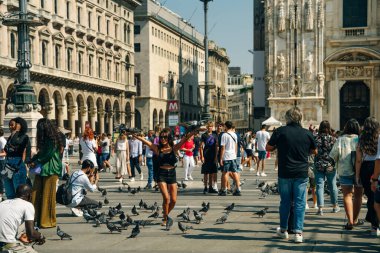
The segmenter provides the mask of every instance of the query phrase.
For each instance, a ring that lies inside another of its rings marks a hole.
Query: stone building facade
[[[378,29],[380,25],[380,1],[376,0],[338,0],[272,0],[266,2],[266,28],[267,32],[266,47],[266,80],[268,88],[267,93],[272,116],[283,121],[284,112],[292,106],[297,105],[303,110],[305,124],[316,124],[325,119],[330,121],[333,128],[342,129],[346,121],[350,118],[357,118],[361,124],[369,115],[380,118],[379,104],[378,100],[380,80],[380,42]]]
[[[209,54],[209,84],[215,85],[215,89],[210,90],[210,112],[214,121],[220,121],[225,122],[228,118],[228,96],[227,92],[228,80],[228,67],[230,60],[227,54],[226,49],[218,47],[214,41],[209,41],[209,46],[208,50]]]
[[[38,101],[42,108],[40,112],[44,117],[56,120],[58,126],[71,130],[72,135],[79,135],[85,127],[85,122],[88,120],[97,133],[112,132],[114,125],[124,123],[134,127],[135,87],[133,78],[134,74],[134,39],[133,35],[134,23],[134,9],[142,3],[138,0],[127,0],[123,1],[115,0],[28,0],[28,11],[38,15],[46,22],[46,26],[35,28],[30,30],[31,56],[31,79]],[[2,124],[12,92],[17,73],[16,65],[17,59],[17,31],[15,27],[7,27],[0,24],[0,61],[0,124]],[[18,12],[18,0],[0,1],[0,13]]]
[[[199,88],[199,83],[204,83],[204,73],[205,69],[204,60],[205,56],[203,42],[203,35],[196,31],[194,27],[189,24],[178,15],[153,0],[144,0],[142,5],[136,9],[135,16],[135,46],[136,56],[135,60],[136,64],[135,78],[137,86],[136,109],[136,126],[145,130],[152,129],[159,123],[163,128],[169,126],[169,115],[179,116],[179,121],[184,121],[200,119],[203,97],[202,93]],[[179,101],[179,110],[175,112],[169,112],[168,101],[172,100]]]

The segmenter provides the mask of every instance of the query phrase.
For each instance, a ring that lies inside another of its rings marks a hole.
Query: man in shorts
[[[204,194],[209,193],[218,193],[216,189],[214,189],[216,175],[217,173],[217,161],[218,143],[218,139],[217,134],[213,133],[214,123],[209,121],[206,126],[208,131],[201,136],[201,140],[200,157],[202,164],[201,172],[204,176],[203,183],[204,181]]]
[[[218,194],[221,196],[227,196],[227,182],[229,175],[234,181],[234,185],[237,186],[233,196],[241,196],[240,180],[238,170],[237,159],[238,139],[236,135],[233,130],[234,127],[231,121],[225,121],[225,128],[226,132],[222,135],[220,144],[221,148],[220,153],[220,160],[219,162],[222,167],[222,173],[221,192]]]
[[[266,155],[267,155],[265,147],[270,138],[270,136],[268,132],[266,130],[266,126],[264,125],[262,125],[261,130],[256,133],[256,138],[257,142],[256,142],[258,153],[257,172],[257,176],[267,177],[265,176],[267,176],[264,171]],[[260,172],[260,162],[261,164],[261,175]]]

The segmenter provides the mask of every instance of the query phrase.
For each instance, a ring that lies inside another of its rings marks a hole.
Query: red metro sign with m
[[[166,103],[168,103],[168,111],[171,112],[179,112],[179,101],[177,100],[170,100]]]

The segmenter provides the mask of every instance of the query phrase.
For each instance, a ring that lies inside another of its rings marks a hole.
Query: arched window
[[[343,27],[347,28],[352,27],[366,27],[367,25],[367,17],[368,11],[367,9],[368,5],[367,0],[347,0],[343,1]]]
[[[60,47],[61,46],[57,45],[55,47],[55,68],[58,68],[56,69],[60,68],[60,57],[61,59],[60,54]]]
[[[41,47],[41,61],[42,65],[46,66],[47,64],[47,42],[45,41],[43,41]]]
[[[12,59],[16,58],[16,42],[14,33],[11,33],[10,36],[10,44],[11,58],[14,58]]]

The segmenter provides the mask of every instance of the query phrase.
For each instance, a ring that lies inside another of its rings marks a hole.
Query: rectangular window
[[[141,31],[139,30],[141,29],[140,25],[135,25],[134,28],[134,34],[140,34]],[[152,31],[153,33],[153,30]]]
[[[60,46],[56,45],[55,48],[55,66],[58,70],[60,67],[60,57],[61,59],[60,54]]]
[[[115,24],[114,28],[115,32],[114,30],[115,34],[115,39],[118,39],[118,31],[119,27],[118,29],[118,24]]]
[[[110,22],[108,19],[106,22],[106,34],[109,35]]]
[[[69,19],[70,19],[70,2],[67,2],[66,5],[66,18]]]
[[[141,96],[141,74],[139,73],[135,73],[135,76],[134,80],[135,78],[136,94],[137,96]]]
[[[41,8],[44,8],[45,6],[45,0],[41,0],[40,3]]]
[[[193,89],[192,85],[189,85],[189,104],[192,105],[193,103]]]
[[[54,13],[57,14],[58,14],[58,0],[54,0]]]
[[[67,65],[67,71],[71,71],[72,69],[72,50],[73,49],[69,48],[67,50],[67,59],[66,57]]]
[[[98,22],[97,27],[98,32],[101,32],[101,16],[98,16],[97,19],[97,24]]]
[[[368,5],[367,0],[344,0],[343,3],[343,26],[344,28],[357,27],[366,27],[367,25],[367,15],[368,11],[367,9]]]
[[[102,76],[102,58],[98,58],[98,78],[101,78]]]
[[[81,24],[81,8],[79,7],[77,7],[77,23],[80,24]]]
[[[115,70],[115,81],[118,82],[120,81],[119,76],[119,74],[120,70],[119,72],[120,64],[118,63],[116,63]]]
[[[135,43],[134,46],[134,51],[137,52],[141,52],[141,44],[139,43]]]
[[[83,70],[83,53],[79,52],[78,55],[78,73],[81,74],[82,74]]]
[[[111,61],[107,61],[107,80],[110,80],[111,78]]]
[[[91,55],[89,55],[88,60],[88,75],[91,76],[93,75],[93,71],[92,73],[93,67],[93,56]]]
[[[88,27],[91,28],[92,26],[91,22],[92,14],[91,12],[88,12]]]

